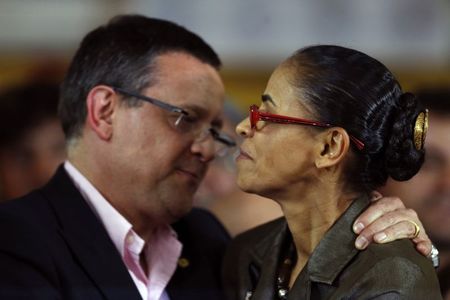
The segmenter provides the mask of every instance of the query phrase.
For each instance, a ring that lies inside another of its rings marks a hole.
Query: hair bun
[[[396,108],[393,112],[393,121],[392,129],[388,145],[387,144],[385,155],[386,169],[389,176],[396,180],[402,181],[407,180],[414,176],[418,171],[423,163],[424,159],[424,155],[423,144],[426,131],[425,124],[425,112],[418,100],[412,93],[404,93],[398,99]],[[419,135],[419,129],[415,130],[416,125],[421,127],[420,138]]]

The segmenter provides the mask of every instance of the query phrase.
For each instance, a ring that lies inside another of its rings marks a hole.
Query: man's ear
[[[110,140],[112,136],[113,132],[112,119],[115,109],[117,108],[118,100],[117,96],[113,89],[107,86],[103,85],[99,85],[91,89],[87,96],[86,102],[87,104],[87,123],[90,128],[95,132],[100,139],[105,140]]]
[[[342,128],[338,127],[334,127],[329,129],[324,133],[319,141],[320,143],[320,154],[316,156],[315,164],[317,168],[325,168],[337,165],[337,164],[343,160],[350,147],[350,140],[349,136],[346,131]]]

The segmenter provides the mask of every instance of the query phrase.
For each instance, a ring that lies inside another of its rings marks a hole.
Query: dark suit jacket
[[[46,186],[20,199],[5,203],[0,206],[0,299],[110,299],[125,300],[142,299],[119,254],[104,228],[61,166],[56,174]],[[182,258],[184,263],[180,264],[168,286],[167,290],[172,300],[183,299],[221,299],[222,293],[220,286],[220,266],[225,246],[229,240],[229,236],[219,222],[206,211],[194,209],[190,214],[176,223],[174,227],[183,246]]]
[[[441,299],[436,273],[430,261],[416,251],[410,240],[402,240],[382,245],[372,244],[364,251],[357,251],[354,246],[355,235],[352,230],[353,221],[369,203],[369,199],[364,197],[354,201],[344,214],[340,217],[322,239],[309,258],[308,262],[299,275],[288,294],[288,300],[301,299],[405,299]],[[264,300],[275,299],[275,284],[282,248],[289,231],[283,217],[242,234],[233,241],[225,257],[224,266],[225,287],[230,299],[241,299]],[[246,298],[250,293],[252,297]]]

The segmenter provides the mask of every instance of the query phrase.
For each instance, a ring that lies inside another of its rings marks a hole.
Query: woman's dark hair
[[[217,69],[221,66],[220,59],[214,50],[196,34],[172,22],[138,15],[122,15],[114,18],[107,24],[96,29],[86,35],[83,40],[72,61],[61,88],[61,92],[59,108],[59,114],[66,138],[76,137],[80,135],[87,113],[85,101],[90,90],[97,85],[102,84],[130,89],[139,92],[155,83],[153,62],[157,56],[171,52],[184,52]],[[138,102],[135,98],[123,98],[129,106],[136,106]]]
[[[416,150],[414,143],[414,126],[417,115],[424,109],[415,96],[410,93],[403,93],[399,84],[392,74],[385,66],[375,59],[361,52],[343,47],[323,45],[304,48],[293,54],[284,64],[294,70],[291,84],[296,87],[307,104],[315,110],[318,119],[344,128],[349,134],[354,136],[364,143],[364,147],[361,151],[354,147],[355,158],[347,166],[347,178],[354,189],[365,191],[370,191],[384,184],[389,176],[398,181],[407,180],[416,174],[424,161],[424,149]]]

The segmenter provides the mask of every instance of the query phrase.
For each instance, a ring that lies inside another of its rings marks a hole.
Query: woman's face
[[[272,198],[292,192],[296,193],[314,180],[317,171],[314,162],[318,147],[316,140],[318,131],[309,126],[290,124],[283,124],[261,121],[257,122],[257,129],[251,129],[249,118],[245,118],[236,128],[237,133],[244,137],[240,155],[236,159],[238,170],[238,185],[245,191]],[[260,106],[260,111],[269,113],[301,118],[314,118],[310,110],[303,104],[298,92],[289,82],[291,74],[287,67],[279,66],[272,74],[262,97],[262,102]]]

